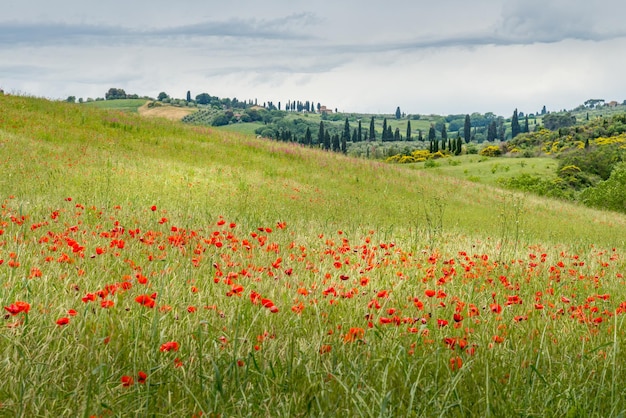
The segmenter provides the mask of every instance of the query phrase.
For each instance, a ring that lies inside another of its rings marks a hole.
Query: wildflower
[[[135,301],[140,304],[147,307],[152,308],[155,306],[155,300],[149,295],[147,295],[143,294],[145,295],[140,295],[135,298]]]
[[[450,360],[450,367],[452,371],[454,371],[459,370],[462,366],[463,363],[461,357],[455,356],[457,357],[452,357]]]
[[[430,298],[431,297],[435,296],[436,292],[436,291],[431,289],[427,289],[425,292],[425,295]]]
[[[160,350],[161,352],[178,351],[179,347],[179,343],[174,341],[170,341],[172,342],[167,342],[163,344],[160,346]]]
[[[147,379],[147,375],[145,372],[141,371],[139,371],[138,374],[138,380],[137,378],[138,383],[143,384],[145,384]]]
[[[5,305],[4,309],[9,312],[13,317],[21,312],[28,313],[30,309],[30,304],[26,303],[28,302],[17,301],[16,302],[7,307]]]
[[[62,326],[67,325],[70,321],[71,320],[67,317],[61,317],[63,318],[59,318],[56,322],[57,325]]]
[[[132,376],[125,375],[121,377],[122,386],[125,387],[129,387],[133,385],[134,384],[134,380]]]

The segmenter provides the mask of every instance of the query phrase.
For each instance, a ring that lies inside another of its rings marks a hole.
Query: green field
[[[0,278],[0,299],[5,313],[0,330],[0,416],[162,416],[620,416],[626,412],[626,351],[623,347],[626,306],[626,216],[495,188],[492,177],[522,172],[549,173],[552,160],[480,160],[479,156],[463,156],[458,164],[430,168],[386,164],[220,130],[140,117],[132,113],[16,96],[0,96]]]
[[[546,179],[556,178],[556,168],[559,162],[552,158],[494,158],[476,155],[463,155],[458,157],[440,159],[434,162],[434,167],[423,163],[415,163],[408,166],[413,169],[426,170],[440,175],[452,177],[478,183],[497,186],[500,180],[509,179],[524,174],[536,175]]]
[[[114,100],[104,100],[88,102],[82,103],[81,105],[102,109],[106,109],[122,111],[133,112],[137,112],[138,108],[145,104],[147,100],[145,99],[118,99]]]

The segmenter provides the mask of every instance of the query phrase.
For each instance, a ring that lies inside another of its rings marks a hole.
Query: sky
[[[476,112],[510,116],[514,109],[527,113],[575,108],[588,99],[626,100],[626,23],[626,2],[620,0],[396,0],[385,2],[370,0],[256,0],[219,1],[207,0],[2,0],[0,19],[0,86],[5,92],[57,99],[103,97],[110,87],[123,88],[127,93],[155,97],[162,91],[177,99],[202,94],[262,102],[312,101],[343,112],[394,113],[397,107],[407,114],[463,114]]]

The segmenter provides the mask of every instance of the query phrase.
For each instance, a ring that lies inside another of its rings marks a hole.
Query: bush
[[[501,155],[501,151],[499,147],[497,146],[492,145],[484,148],[480,151],[480,156],[496,157]]]
[[[596,187],[589,188],[582,191],[580,197],[581,201],[587,205],[599,208],[617,211],[626,213],[626,163],[623,162],[616,165],[608,180],[600,182]]]

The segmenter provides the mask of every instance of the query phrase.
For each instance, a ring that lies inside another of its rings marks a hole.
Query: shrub
[[[484,148],[480,151],[480,156],[496,157],[501,155],[501,151],[499,147],[497,146],[492,145]]]

